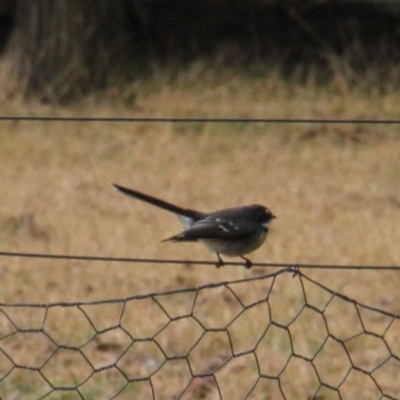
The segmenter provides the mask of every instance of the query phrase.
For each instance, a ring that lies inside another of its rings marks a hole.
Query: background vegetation
[[[117,0],[112,2],[91,0],[78,1],[60,0],[3,0],[0,4],[1,31],[0,40],[3,55],[0,67],[3,99],[13,95],[48,102],[65,104],[110,87],[126,94],[132,82],[139,80],[151,80],[159,69],[174,68],[177,75],[193,63],[206,62],[208,68],[235,68],[238,73],[266,74],[270,65],[278,66],[282,78],[299,83],[315,78],[317,84],[326,83],[340,76],[343,85],[358,86],[368,90],[396,90],[399,83],[399,7],[397,1],[284,1],[196,0],[189,2],[181,0]]]

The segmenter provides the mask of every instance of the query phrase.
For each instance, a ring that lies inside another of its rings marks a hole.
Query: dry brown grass
[[[179,245],[160,243],[162,239],[179,231],[180,226],[173,216],[141,202],[128,199],[112,189],[111,182],[123,184],[189,207],[207,210],[255,202],[267,205],[278,216],[266,244],[250,258],[255,262],[400,265],[400,199],[399,126],[395,125],[176,124],[114,123],[2,122],[0,126],[0,179],[3,183],[0,212],[1,250],[127,257],[214,259],[200,244]],[[310,86],[288,86],[275,77],[244,79],[228,72],[224,75],[200,74],[194,68],[171,84],[161,74],[152,85],[135,85],[138,95],[132,108],[90,101],[65,109],[15,103],[1,105],[1,114],[179,117],[399,118],[398,96],[345,91],[336,85],[327,90]],[[85,301],[122,297],[194,286],[205,283],[242,278],[268,272],[260,269],[226,268],[99,263],[2,258],[0,262],[1,290],[0,301],[8,303],[23,302]],[[363,271],[303,271],[328,286],[360,301],[400,314],[398,280],[396,272]],[[218,373],[225,399],[240,398],[256,374],[251,361],[241,358]],[[90,330],[82,321],[82,315],[66,310],[64,314],[50,315],[49,328],[57,340],[73,345],[86,341]],[[45,392],[41,379],[15,369],[0,393],[6,399],[14,393],[24,399]],[[307,367],[294,361],[288,368],[289,398],[307,398],[315,386]],[[177,361],[155,379],[163,398],[172,398],[188,374],[186,363]],[[296,307],[300,294],[286,274],[275,282],[276,307],[283,315]],[[53,372],[64,382],[86,373],[87,367],[67,354],[60,354]],[[205,314],[212,325],[230,316],[232,302],[221,300],[220,293],[214,293]],[[86,387],[88,398],[106,398],[110,382],[121,387],[120,377],[102,373]],[[186,348],[194,341],[195,327],[182,324],[178,343],[174,331],[162,338],[166,349]],[[287,340],[272,330],[270,334],[273,347],[265,359],[272,371],[279,363],[279,353],[288,350]],[[223,354],[224,338],[215,335],[198,355],[199,368],[209,368],[215,345]],[[34,348],[40,348],[42,340],[35,337],[13,352],[26,364],[38,362]],[[142,317],[140,328],[136,325],[128,326],[131,331],[153,329],[158,314],[144,301],[139,307]],[[103,328],[114,324],[118,310],[109,306],[93,309],[92,316]],[[31,328],[41,324],[43,314],[13,309],[13,317],[24,327]],[[218,398],[211,382],[194,382],[187,398]],[[243,339],[259,329],[251,316],[235,333],[239,348],[249,346]],[[157,350],[143,347],[131,356],[136,363],[124,366],[135,371],[153,367],[134,358],[136,353],[157,360]],[[149,386],[138,384],[120,398],[150,398]],[[253,398],[279,398],[274,384],[268,381]],[[341,320],[329,319],[338,329],[351,332],[355,323],[346,319],[345,308]],[[336,352],[332,344],[321,357],[323,365],[330,366]],[[311,312],[305,319],[306,327],[295,327],[302,333],[317,317]],[[310,337],[310,344],[297,343],[306,352],[315,345]],[[109,337],[110,342],[124,343],[127,338]],[[108,361],[89,348],[100,364]],[[265,288],[247,294],[256,299]],[[355,376],[353,381],[363,385],[363,377]],[[72,393],[51,398],[75,398]],[[355,387],[345,389],[353,399]],[[324,399],[337,398],[327,390]],[[388,386],[394,385],[396,379],[387,377]],[[67,369],[73,377],[62,376]]]

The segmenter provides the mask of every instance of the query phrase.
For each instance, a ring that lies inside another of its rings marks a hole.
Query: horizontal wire
[[[400,119],[309,119],[287,118],[183,118],[161,117],[156,118],[146,117],[71,117],[49,116],[0,116],[0,121],[30,121],[53,122],[57,121],[68,122],[119,122],[123,123],[127,122],[136,123],[141,122],[164,123],[265,123],[280,123],[291,124],[295,123],[322,124],[400,124]]]
[[[172,259],[158,259],[140,258],[118,257],[96,256],[72,255],[37,253],[7,252],[0,252],[0,256],[7,257],[33,258],[46,259],[59,259],[64,260],[87,261],[119,262],[128,263],[177,264],[206,265],[211,265],[215,266],[215,261],[192,260]],[[360,270],[400,270],[400,266],[376,265],[347,265],[294,263],[253,263],[253,267],[297,268],[318,269],[337,269]],[[227,261],[223,263],[228,266],[243,266],[243,262],[233,262]]]

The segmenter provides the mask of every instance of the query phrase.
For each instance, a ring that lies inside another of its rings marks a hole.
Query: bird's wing
[[[242,226],[239,228],[236,224],[231,221],[223,220],[219,218],[218,219],[211,219],[207,218],[196,222],[190,227],[178,234],[162,241],[195,241],[203,239],[220,239],[231,240],[247,238],[250,233],[246,228],[246,226]]]

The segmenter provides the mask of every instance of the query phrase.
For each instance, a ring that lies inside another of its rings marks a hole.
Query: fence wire
[[[76,255],[64,254],[42,253],[14,252],[8,252],[0,251],[0,257],[37,258],[41,259],[64,260],[70,260],[92,262],[102,261],[109,262],[125,263],[134,264],[141,263],[145,264],[180,265],[184,264],[191,265],[215,266],[215,261],[194,260],[174,259],[146,258],[117,257],[103,256],[96,256]],[[363,270],[384,271],[382,270],[400,271],[400,265],[378,265],[341,264],[313,264],[295,263],[295,264],[263,262],[253,262],[253,267],[283,268],[304,269],[323,269],[332,270],[336,269],[345,270]],[[243,268],[243,261],[238,262],[225,260],[223,265]]]
[[[196,399],[400,399],[400,316],[362,304],[324,286],[300,272],[294,277],[291,269],[283,269],[267,275],[173,291],[90,302],[38,304],[0,304],[0,399],[5,400],[28,399]]]
[[[50,122],[99,122],[106,123],[110,122],[127,123],[140,123],[144,122],[159,123],[244,123],[253,123],[274,124],[278,123],[291,124],[300,124],[304,123],[309,124],[365,124],[374,125],[378,124],[391,125],[396,125],[400,124],[400,119],[329,119],[307,118],[192,118],[156,117],[91,117],[87,116],[75,117],[45,116],[0,116],[0,121],[7,121]]]

